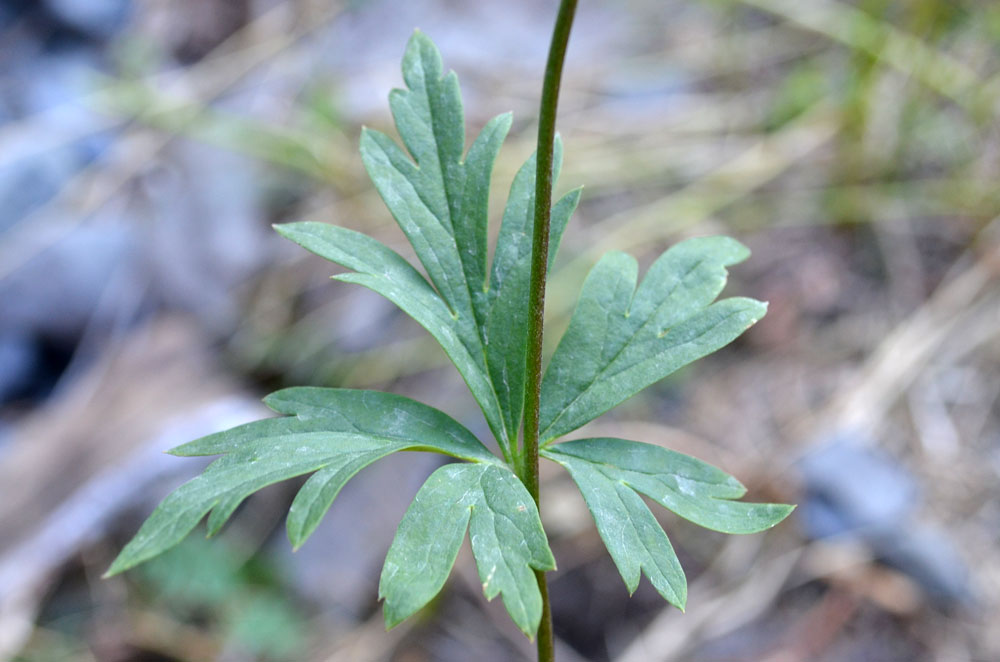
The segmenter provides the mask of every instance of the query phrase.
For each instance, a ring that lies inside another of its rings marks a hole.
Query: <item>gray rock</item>
[[[851,443],[841,438],[810,451],[800,462],[799,467],[806,483],[806,501],[799,511],[799,516],[811,538],[818,538],[895,526],[896,522],[912,513],[918,500],[918,491],[915,481],[904,469],[889,457],[863,445]]]
[[[0,198],[5,202],[0,209],[0,231],[19,222],[56,196],[79,170],[93,161],[108,145],[111,137],[101,130],[107,123],[107,119],[96,114],[83,100],[92,86],[99,63],[93,52],[78,48],[49,54],[41,53],[22,36],[15,46],[18,54],[11,59],[11,76],[0,85],[0,119],[7,122],[0,130],[3,148],[0,152]],[[21,127],[14,124],[24,117]]]
[[[107,326],[118,320],[120,312],[115,302],[105,294],[110,287],[136,281],[132,271],[136,266],[131,258],[134,253],[134,235],[123,223],[79,227],[49,245],[43,235],[37,238],[38,243],[26,243],[24,250],[37,253],[14,272],[0,280],[0,331],[8,333],[27,333],[70,341],[82,334],[84,329],[96,325]]]
[[[953,604],[971,604],[976,598],[969,581],[968,568],[949,539],[948,532],[937,527],[917,522],[909,522],[902,529],[883,535],[876,535],[871,542],[879,554],[881,560],[915,580],[926,592],[930,598],[947,606]]]
[[[194,312],[205,325],[218,331],[228,332],[238,320],[239,310],[235,289],[266,261],[269,246],[277,243],[276,236],[263,220],[260,204],[258,179],[253,163],[243,155],[179,138],[164,155],[162,166],[143,180],[148,208],[133,211],[147,219],[148,234],[142,237],[142,259],[150,268],[161,304]]]
[[[64,24],[95,39],[106,39],[112,36],[125,26],[132,10],[132,0],[44,0],[45,5],[51,15]]]
[[[0,403],[4,402],[25,389],[31,382],[38,363],[38,354],[36,346],[31,336],[25,333],[10,330],[6,331],[0,330]]]
[[[873,443],[852,443],[849,435],[843,434],[828,443],[820,446],[801,460],[799,465],[805,484],[805,500],[796,513],[808,537],[816,539],[827,538],[857,539],[865,543],[877,559],[901,571],[920,585],[929,597],[946,606],[971,602],[973,598],[966,566],[946,531],[923,523],[918,519],[919,491],[916,480],[908,471],[892,458],[873,449]]]
[[[0,199],[4,200],[0,208],[0,231],[10,228],[51,199],[62,189],[67,181],[84,164],[78,151],[72,148],[62,148],[22,161],[13,163],[5,167],[0,164]]]

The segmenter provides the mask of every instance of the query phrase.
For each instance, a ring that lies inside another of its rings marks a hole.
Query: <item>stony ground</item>
[[[554,2],[111,0],[0,1],[0,553],[0,658],[24,661],[530,660],[531,649],[496,603],[485,603],[466,551],[439,601],[387,635],[375,595],[379,567],[402,511],[436,461],[421,456],[393,457],[367,470],[346,487],[313,540],[292,555],[281,525],[295,485],[273,487],[250,499],[220,538],[194,537],[168,556],[120,579],[98,579],[116,552],[162,494],[204,466],[159,452],[198,435],[263,415],[259,397],[277,385],[308,384],[382,388],[438,405],[479,433],[486,427],[446,358],[415,324],[370,292],[327,280],[333,268],[273,236],[268,224],[308,218],[365,230],[409,256],[404,239],[368,184],[356,148],[362,124],[391,130],[386,101],[406,39],[415,26],[431,35],[461,79],[470,129],[513,109],[515,126],[498,162],[492,203],[496,220],[515,169],[533,149],[534,116]],[[592,424],[588,431],[662,444],[718,464],[748,484],[751,498],[799,503],[795,517],[766,535],[726,537],[662,518],[691,581],[687,614],[666,606],[647,584],[630,599],[574,487],[552,466],[543,477],[543,515],[559,565],[551,583],[560,660],[857,661],[1000,659],[1000,493],[1000,201],[997,121],[1000,105],[1000,12],[988,2],[927,0],[634,2],[583,2],[570,49],[559,126],[567,148],[561,188],[586,186],[549,289],[550,342],[559,337],[587,269],[606,249],[630,250],[645,265],[682,236],[726,232],[750,245],[754,257],[734,270],[728,291],[770,301],[769,315],[739,342],[650,389]]]

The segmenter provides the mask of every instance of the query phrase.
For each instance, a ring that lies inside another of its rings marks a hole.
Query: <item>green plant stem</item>
[[[529,296],[529,344],[526,361],[527,376],[523,445],[520,455],[520,477],[538,506],[539,500],[538,458],[541,375],[541,358],[543,331],[544,305],[552,195],[552,173],[556,117],[561,77],[568,41],[577,4],[576,0],[562,0],[558,11],[545,70],[539,116],[533,236]],[[543,601],[542,617],[537,636],[538,662],[552,662],[554,658],[554,643],[551,614],[545,572],[536,570],[535,574]]]

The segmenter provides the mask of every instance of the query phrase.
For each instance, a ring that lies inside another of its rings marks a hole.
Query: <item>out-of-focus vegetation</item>
[[[501,110],[514,110],[515,128],[497,163],[493,219],[516,168],[533,149],[533,119],[554,2],[330,2],[328,0],[0,2],[0,396],[0,657],[21,660],[508,660],[526,656],[519,634],[503,630],[497,605],[480,605],[478,580],[468,558],[423,619],[386,635],[373,596],[379,567],[405,505],[434,464],[398,463],[362,472],[311,542],[293,557],[280,535],[290,491],[267,491],[210,544],[190,543],[146,572],[105,583],[95,579],[158,496],[201,467],[157,455],[163,448],[254,416],[257,395],[284,383],[378,388],[419,397],[485,435],[485,427],[437,348],[411,322],[366,292],[328,281],[329,269],[271,237],[270,222],[324,219],[371,233],[406,255],[405,241],[369,186],[356,150],[361,124],[388,129],[384,90],[398,84],[401,46],[417,25],[435,39],[461,77],[472,131]],[[754,499],[799,502],[796,522],[766,539],[724,539],[671,518],[663,523],[691,580],[687,615],[664,609],[648,585],[629,601],[571,484],[552,474],[542,514],[560,567],[552,586],[561,660],[988,660],[1000,658],[1000,540],[1000,415],[1000,233],[1000,9],[991,2],[927,0],[705,0],[697,2],[583,2],[570,49],[559,125],[566,147],[563,186],[586,185],[549,289],[550,342],[559,338],[586,270],[609,248],[639,252],[643,266],[672,242],[692,234],[733,233],[755,252],[735,273],[729,291],[771,301],[768,315],[740,344],[630,400],[616,415],[604,416],[587,433],[630,437],[695,454],[746,480]]]

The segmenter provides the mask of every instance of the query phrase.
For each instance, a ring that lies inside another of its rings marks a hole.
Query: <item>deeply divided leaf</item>
[[[542,440],[551,440],[576,429],[679,368],[728,344],[765,314],[767,305],[749,298],[731,298],[712,303],[726,282],[726,266],[744,260],[750,252],[736,241],[722,236],[689,239],[672,247],[654,262],[637,290],[637,261],[624,253],[614,252],[605,255],[588,275],[573,317],[546,371],[542,386],[540,424]]]
[[[108,574],[119,573],[176,545],[209,513],[208,533],[216,533],[245,498],[265,486],[300,475],[316,472],[303,486],[292,505],[287,523],[290,541],[297,547],[311,534],[345,482],[366,465],[393,452],[410,449],[429,450],[464,459],[492,463],[497,460],[469,431],[441,411],[403,397],[379,392],[315,388],[290,388],[270,395],[266,404],[288,417],[261,420],[205,437],[174,449],[173,454],[188,456],[224,454],[200,475],[171,493],[157,508],[114,562]]]
[[[747,491],[735,478],[708,464],[689,456],[654,445],[612,438],[593,438],[555,444],[542,451],[544,456],[564,466],[576,481],[595,520],[598,530],[631,593],[636,588],[641,568],[666,600],[683,609],[686,592],[683,574],[666,536],[636,492],[644,494],[662,506],[703,527],[726,533],[742,534],[758,532],[772,527],[789,515],[794,507],[782,504],[750,503],[734,501]]]
[[[540,622],[542,602],[533,570],[552,570],[555,564],[533,500],[519,479],[506,468],[495,464],[450,464],[435,471],[418,492],[400,524],[386,558],[379,586],[379,596],[385,600],[384,609],[386,626],[393,627],[428,603],[442,588],[455,561],[467,528],[484,593],[488,599],[501,595],[508,613],[525,635],[533,636]]]

